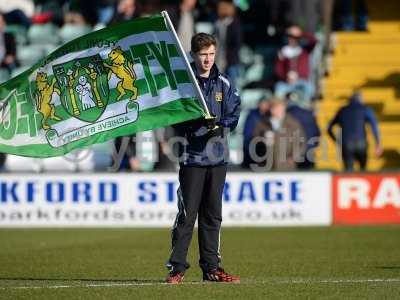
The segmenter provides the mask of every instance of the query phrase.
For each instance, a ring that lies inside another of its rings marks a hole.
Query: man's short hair
[[[209,34],[205,33],[198,33],[194,35],[191,40],[191,51],[194,53],[196,53],[205,48],[208,48],[213,45],[216,47],[217,43],[215,37]]]

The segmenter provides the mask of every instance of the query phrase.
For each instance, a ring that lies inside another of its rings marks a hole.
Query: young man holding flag
[[[230,80],[223,74],[219,72],[217,67],[214,63],[217,47],[215,38],[209,34],[199,33],[192,38],[191,45],[191,54],[194,61],[192,67],[208,108],[213,118],[199,119],[181,123],[175,126],[179,136],[184,138],[185,143],[181,145],[179,178],[180,186],[178,190],[178,212],[172,232],[172,251],[167,266],[170,271],[166,279],[166,283],[177,284],[183,281],[185,271],[190,267],[186,259],[193,232],[195,222],[198,215],[198,235],[200,255],[199,264],[203,272],[203,280],[219,282],[240,282],[240,278],[226,273],[220,266],[221,259],[220,252],[220,233],[222,217],[222,195],[227,170],[228,152],[227,134],[237,126],[240,112],[240,98],[237,91]]]

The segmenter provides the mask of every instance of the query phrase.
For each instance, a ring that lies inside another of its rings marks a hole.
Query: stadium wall
[[[0,227],[172,227],[177,211],[177,200],[176,191],[178,186],[177,173],[124,173],[60,174],[17,174],[0,176]],[[228,174],[223,197],[223,221],[225,226],[325,226],[333,224],[369,224],[400,223],[400,174],[333,174],[326,172],[304,173],[232,173]]]

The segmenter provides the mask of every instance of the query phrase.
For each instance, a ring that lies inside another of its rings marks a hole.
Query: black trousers
[[[342,157],[344,165],[345,170],[348,171],[353,171],[354,167],[354,161],[358,162],[360,166],[360,170],[365,170],[367,162],[367,149],[368,145],[367,145],[366,141],[349,141],[351,142],[343,143],[342,148]]]
[[[178,190],[178,213],[172,231],[172,251],[167,266],[172,271],[176,271],[183,272],[190,267],[187,258],[188,249],[191,241],[195,222],[198,215],[198,237],[200,257],[199,264],[203,271],[211,270],[218,267],[221,259],[219,251],[219,245],[220,231],[222,219],[222,196],[226,174],[226,164],[221,166],[195,167],[181,166],[179,173],[179,178],[180,186]]]

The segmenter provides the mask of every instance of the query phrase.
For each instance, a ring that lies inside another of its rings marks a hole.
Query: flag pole
[[[172,32],[176,42],[178,46],[178,50],[183,57],[185,63],[189,71],[189,75],[192,81],[195,86],[195,89],[205,112],[206,113],[205,118],[213,118],[210,113],[199,85],[193,71],[191,67],[188,59],[181,43],[178,37],[167,11],[162,11],[161,14],[165,20],[167,26],[171,31]]]

